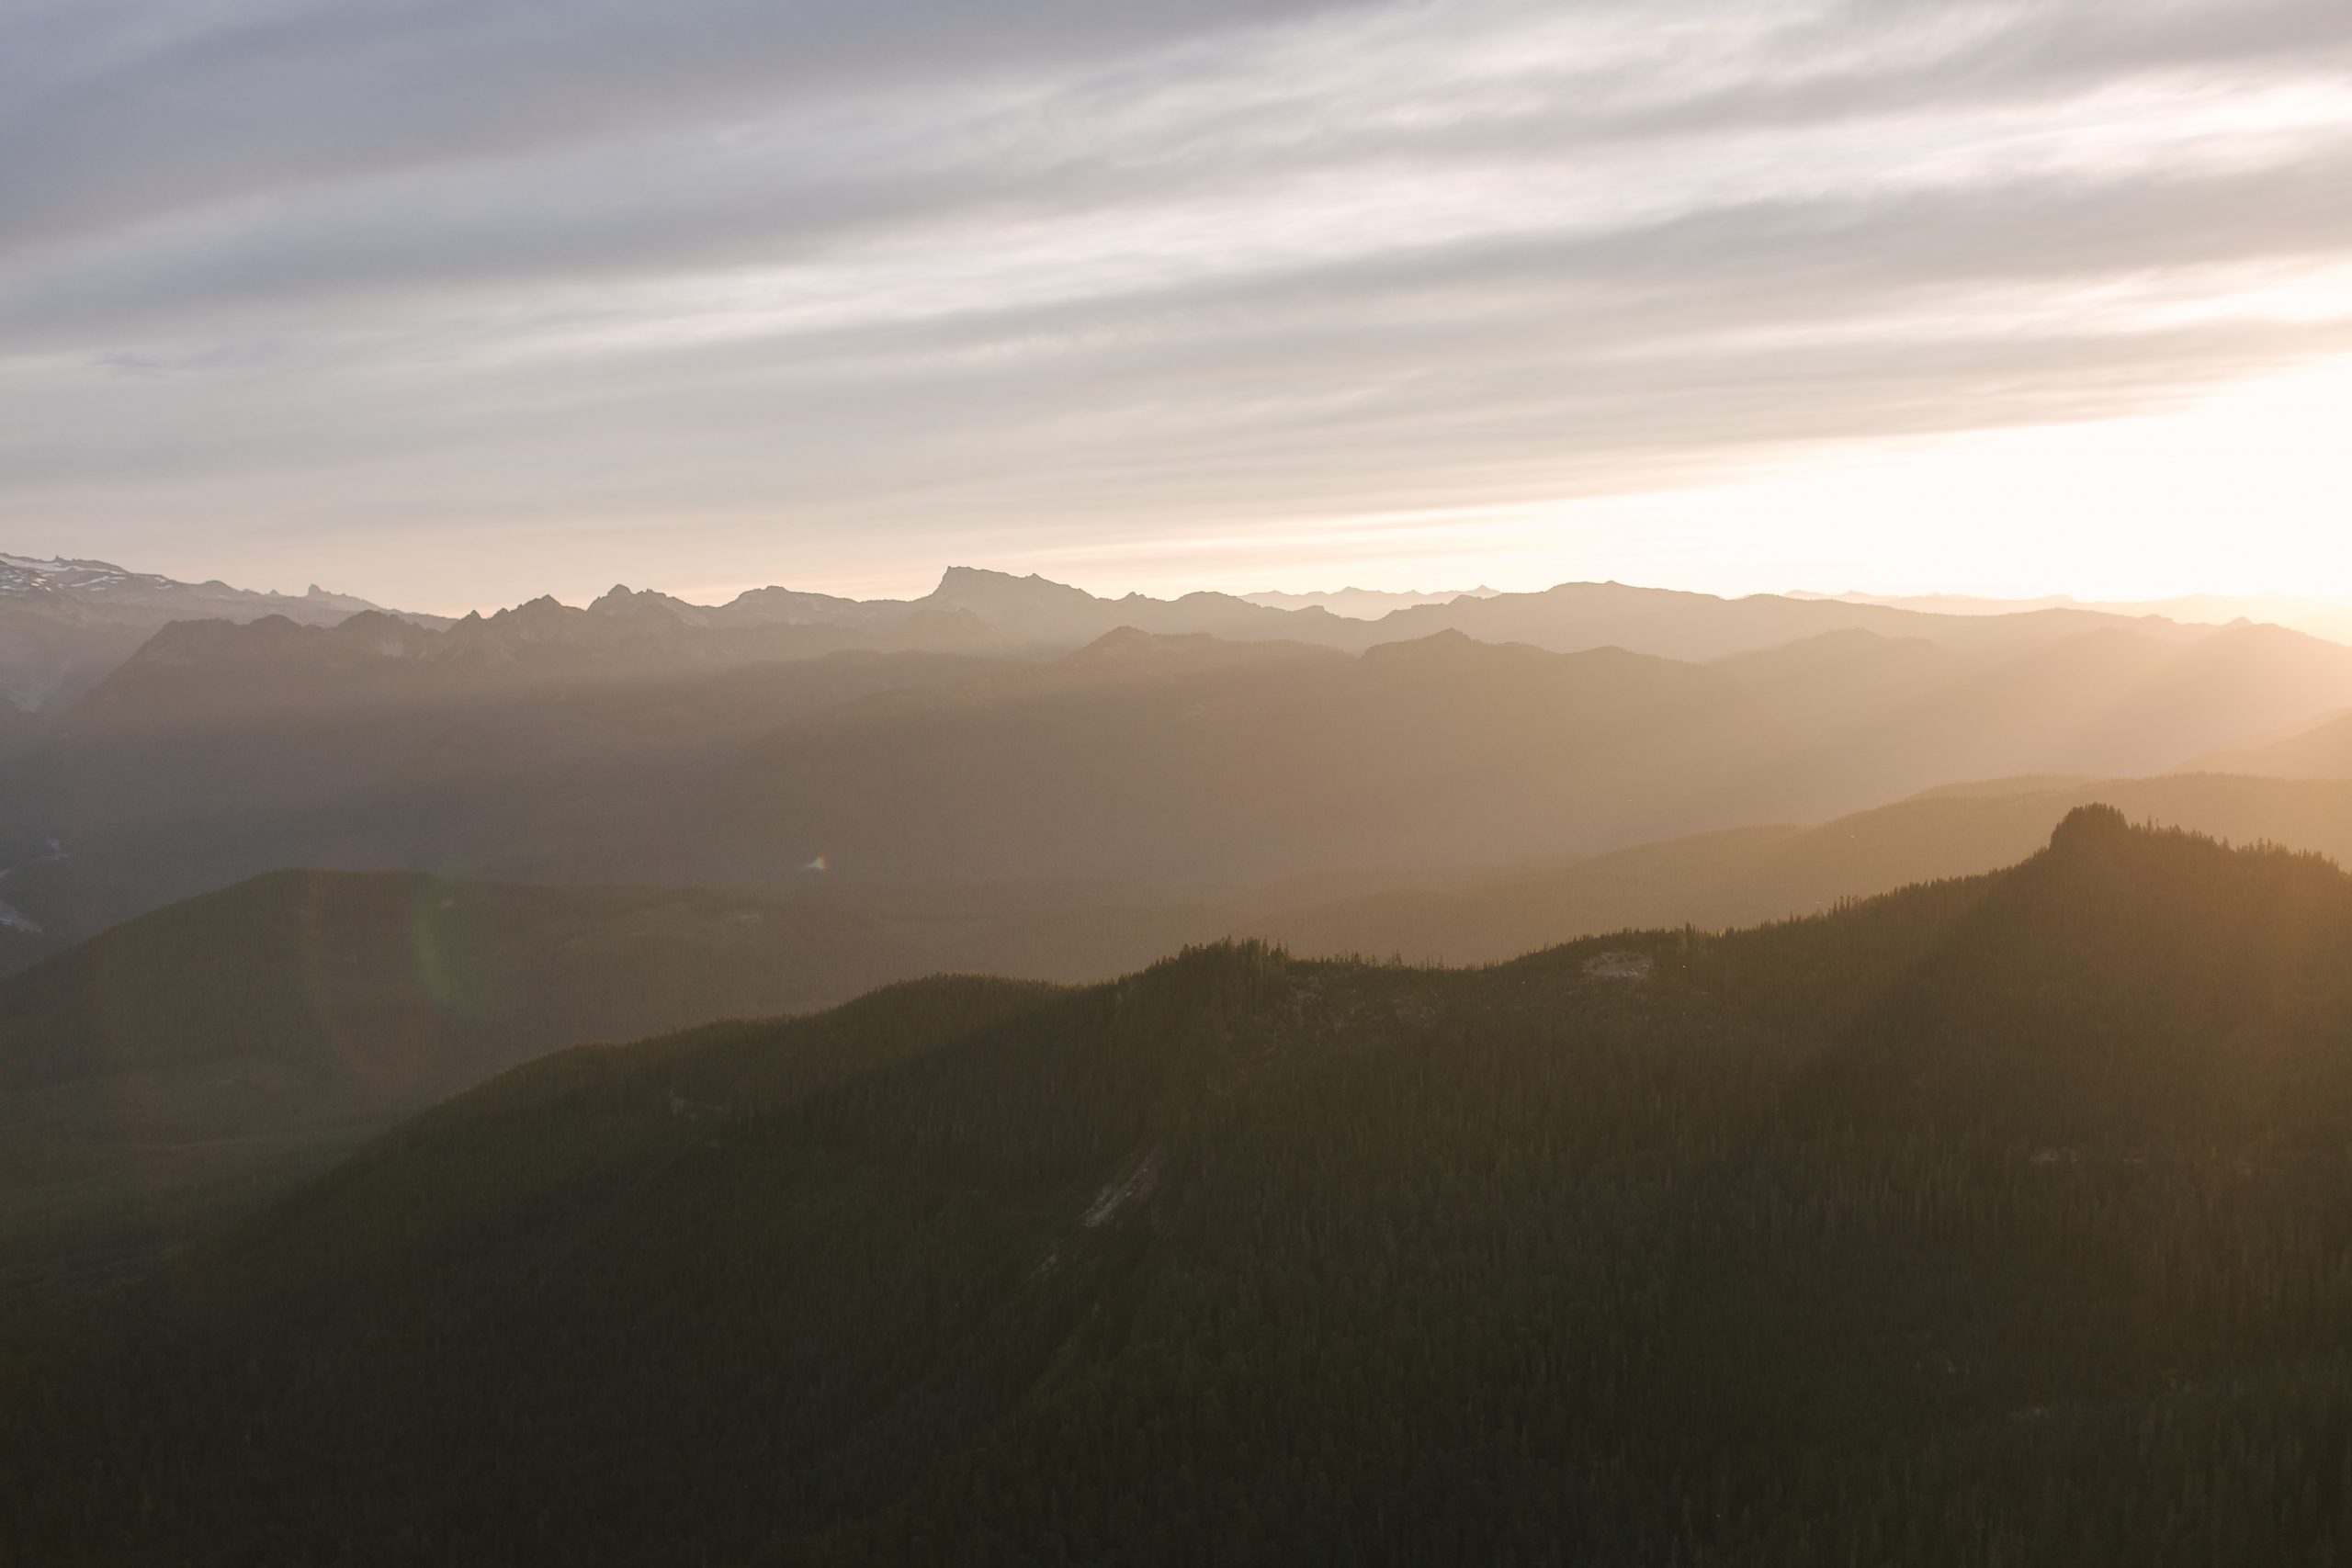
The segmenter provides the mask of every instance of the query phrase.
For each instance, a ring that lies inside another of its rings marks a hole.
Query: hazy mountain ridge
[[[277,615],[304,625],[332,625],[357,613],[383,611],[363,600],[312,587],[300,596],[234,589],[219,581],[187,583],[95,560],[45,560],[0,553],[0,703],[32,711],[63,708],[130,656],[160,627],[181,622],[215,619],[243,622]],[[417,624],[445,624],[435,617],[402,615]]]
[[[2186,638],[2109,626],[1962,650],[1852,628],[1704,666],[1610,648],[1566,655],[1443,631],[1351,654],[1298,641],[1161,636],[1122,626],[1066,655],[1014,657],[966,611],[924,612],[947,649],[978,640],[989,653],[839,648],[858,627],[695,626],[661,602],[611,595],[589,610],[543,601],[435,631],[367,614],[325,629],[277,621],[175,626],[4,766],[13,799],[9,902],[63,938],[84,935],[155,905],[279,867],[413,870],[504,881],[784,886],[815,874],[932,884],[1028,878],[1228,887],[1331,871],[1410,881],[1437,868],[1538,863],[1759,821],[1821,821],[1959,779],[2049,773],[2097,778],[2161,772],[2215,747],[2352,703],[2352,650],[2271,627],[2229,627]]]
[[[2050,609],[2077,610],[2132,617],[2153,615],[2184,623],[2222,625],[2241,620],[2275,624],[2332,640],[2352,641],[2352,605],[2343,601],[2279,594],[2194,594],[2144,601],[2081,600],[2066,594],[2018,600],[1963,594],[1883,595],[1850,591],[1835,594],[1794,591],[1788,597],[1882,605],[1942,615],[2000,615]]]
[[[1483,598],[1495,596],[1499,591],[1482,585],[1472,589],[1430,592],[1346,588],[1339,590],[1299,592],[1264,591],[1240,595],[1250,603],[1287,610],[1318,607],[1352,619],[1376,619],[1395,610],[1422,604],[1442,604],[1462,596]]]
[[[978,1538],[1014,1561],[1202,1549],[1383,1561],[1851,1562],[2326,1561],[2347,1539],[2333,1485],[2352,1453],[2343,1143],[2352,1107],[2352,884],[2323,862],[2136,830],[2097,809],[2075,813],[2025,865],[1748,932],[1628,932],[1473,974],[1304,963],[1259,947],[1207,949],[1080,992],[955,980],[894,987],[830,1014],[551,1056],[421,1118],[243,1233],[186,1259],[120,1326],[87,1313],[58,1350],[6,1363],[0,1541],[51,1559],[97,1545],[122,1562],[306,1542],[346,1560],[531,1554],[624,1562],[656,1538],[695,1557],[903,1562]],[[123,1471],[89,1462],[134,1423],[138,1518],[98,1506]],[[1429,1474],[1432,1433],[1476,1486]]]
[[[2226,771],[2298,779],[2352,779],[2352,713],[2331,713],[2314,724],[2296,728],[2282,736],[2267,737],[2252,744],[2218,749],[2193,761],[2188,766],[2203,771]]]
[[[1395,607],[1369,619],[1332,614],[1323,602],[1340,595],[1189,593],[1169,601],[1135,593],[1110,600],[1036,576],[952,566],[931,594],[917,600],[859,602],[755,589],[721,606],[705,608],[667,602],[718,625],[777,620],[881,625],[933,608],[969,611],[1015,648],[1068,649],[1123,626],[1169,635],[1204,633],[1230,639],[1272,638],[1317,643],[1350,651],[1454,629],[1481,640],[1524,643],[1555,652],[1578,652],[1609,646],[1688,661],[1709,661],[1837,630],[1860,629],[1970,649],[2109,626],[2129,626],[2154,637],[2194,637],[2204,631],[2150,615],[2127,616],[2078,609],[2050,609],[2012,615],[1939,615],[1873,604],[1765,594],[1732,599],[1614,583],[1566,583],[1532,593],[1486,590]]]
[[[1877,605],[1761,595],[1735,599],[1609,583],[1568,583],[1538,592],[1507,593],[1488,590],[1395,608],[1369,620],[1332,614],[1317,595],[1249,596],[1198,592],[1165,601],[1136,592],[1109,600],[1048,579],[952,566],[931,594],[916,600],[860,602],[768,589],[750,591],[723,605],[705,607],[658,595],[674,612],[712,626],[773,624],[893,626],[928,610],[959,610],[976,616],[1014,649],[1055,649],[1079,646],[1125,626],[1151,633],[1306,641],[1354,652],[1385,641],[1414,640],[1442,630],[1458,630],[1481,640],[1520,642],[1560,653],[1612,646],[1686,661],[1707,661],[1841,629],[1922,638],[1963,649],[2124,625],[2154,636],[2190,637],[2202,632],[2151,616],[2126,617],[2087,611],[2052,610],[2009,616],[1943,615]]]

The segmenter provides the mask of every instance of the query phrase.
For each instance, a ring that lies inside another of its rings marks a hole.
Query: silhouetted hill
[[[991,1558],[1849,1563],[2333,1561],[2349,1545],[2338,1483],[2352,1452],[2346,1133],[2352,1125],[2352,884],[2311,859],[2139,831],[2093,809],[2021,867],[1744,933],[1626,933],[1469,973],[1299,962],[1259,946],[1199,950],[1115,984],[1070,992],[973,980],[901,986],[826,1014],[550,1056],[418,1119],[243,1232],[191,1256],[121,1315],[85,1304],[71,1332],[0,1361],[0,1542],[27,1561],[230,1559],[640,1561],[650,1540],[685,1560],[900,1562],[985,1551]]]

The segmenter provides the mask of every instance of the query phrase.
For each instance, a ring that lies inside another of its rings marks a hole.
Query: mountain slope
[[[31,1560],[561,1558],[890,1562],[935,1558],[1712,1562],[2330,1561],[2351,1544],[2336,1483],[2352,1454],[2352,1249],[2343,1141],[2352,1115],[2352,883],[2312,860],[2140,831],[2090,810],[2025,866],[1735,935],[1627,934],[1470,974],[1298,963],[1254,947],[1197,951],[1115,985],[1067,992],[967,980],[892,988],[831,1014],[552,1056],[424,1116],[141,1298],[124,1338],[91,1310],[65,1342],[14,1359],[0,1411],[0,1541]],[[2244,1063],[2263,1092],[2215,1098],[2215,1076]]]
[[[51,1285],[95,1269],[139,1270],[155,1252],[277,1193],[403,1114],[548,1051],[591,1040],[630,1038],[725,1018],[795,1012],[837,1004],[879,985],[941,971],[983,969],[1055,979],[1100,979],[1225,930],[1225,913],[1104,888],[925,888],[903,895],[819,886],[783,896],[646,888],[539,888],[391,874],[279,873],[150,913],[0,982],[0,1297],[12,1281]]]
[[[2219,749],[2195,760],[2188,766],[2201,771],[2239,773],[2293,779],[2352,780],[2352,714],[2329,714],[2317,723],[2300,727],[2286,734],[2248,745]]]

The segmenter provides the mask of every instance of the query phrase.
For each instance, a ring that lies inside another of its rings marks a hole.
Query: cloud
[[[621,533],[756,515],[794,530],[969,527],[974,541],[1179,531],[1223,517],[1623,490],[1706,474],[1781,445],[2102,418],[2148,410],[2346,347],[2352,270],[2352,14],[2336,0],[1732,5],[1716,0],[1148,6],[888,0],[819,6],[241,3],[192,9],[87,0],[0,24],[0,523],[162,530],[226,514],[390,541],[407,517],[530,532],[562,516]]]
[[[1031,73],[1244,25],[1260,26],[1333,10],[1347,0],[1197,0],[1188,4],[1102,5],[1081,0],[1000,0],[984,7],[949,0],[686,0],[651,7],[605,0],[554,7],[530,0],[252,0],[196,10],[164,0],[91,0],[83,15],[55,7],[34,17],[7,52],[56,62],[48,74],[20,67],[0,119],[0,168],[11,171],[0,213],[0,246],[41,242],[276,186],[479,158],[651,127],[742,120],[775,107],[937,81]]]

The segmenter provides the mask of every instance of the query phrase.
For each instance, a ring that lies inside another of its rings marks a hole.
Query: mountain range
[[[1299,641],[1351,651],[1446,630],[1569,653],[1610,646],[1680,660],[1710,660],[1831,631],[1862,629],[1961,649],[2125,624],[2152,636],[2194,636],[2194,631],[2161,618],[2060,609],[2005,616],[1933,615],[1875,604],[1767,595],[1734,600],[1611,584],[1567,584],[1539,593],[1498,593],[1485,588],[1453,597],[1365,593],[1236,596],[1201,592],[1165,601],[1134,593],[1110,600],[1038,577],[954,567],[921,599],[864,601],[774,587],[751,590],[718,606],[696,605],[667,594],[617,587],[591,606],[600,618],[578,622],[578,610],[548,599],[466,622],[382,608],[315,588],[300,597],[183,582],[97,562],[0,556],[0,699],[25,711],[58,712],[130,657],[156,629],[177,621],[278,618],[319,627],[369,615],[356,637],[400,639],[382,621],[464,632],[437,657],[492,658],[529,638],[628,650],[632,619],[673,620],[697,632],[754,635],[686,639],[701,657],[786,656],[836,648],[993,649],[1032,654],[1066,652],[1123,626],[1160,634]]]

